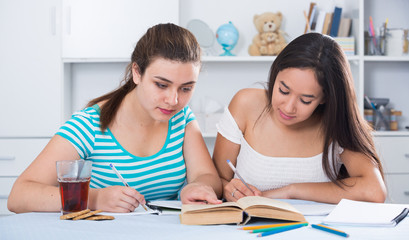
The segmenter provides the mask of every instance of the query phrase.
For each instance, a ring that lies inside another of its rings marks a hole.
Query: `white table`
[[[59,220],[60,213],[26,213],[0,217],[0,239],[28,239],[32,240],[39,239],[43,240],[50,239],[56,240],[91,239],[101,240],[104,239],[112,239],[116,240],[125,239],[159,239],[163,240],[170,239],[204,239],[208,240],[219,239],[227,240],[232,239],[300,239],[304,240],[309,239],[344,239],[342,237],[311,228],[310,226],[261,238],[244,230],[239,230],[237,225],[192,226],[180,224],[179,215],[135,215],[131,216],[127,215],[115,216],[116,220],[106,221],[91,221],[83,220],[79,221],[63,220]],[[383,239],[409,239],[409,216],[396,227],[390,228],[336,227],[346,232],[351,236],[346,239]],[[306,216],[307,221],[311,224],[314,223],[320,223],[324,216]],[[248,225],[270,224],[274,221],[263,221],[259,220]]]

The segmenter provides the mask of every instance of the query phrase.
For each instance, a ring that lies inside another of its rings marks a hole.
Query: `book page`
[[[241,206],[242,209],[246,209],[253,206],[268,206],[273,208],[287,210],[287,211],[299,213],[299,211],[290,204],[288,203],[277,200],[264,197],[256,196],[248,196],[240,199],[236,202]]]
[[[213,211],[225,209],[228,210],[234,210],[234,208],[239,209],[241,210],[240,206],[237,203],[233,202],[223,202],[225,203],[217,204],[183,204],[182,207],[182,214],[186,212],[198,212]]]
[[[110,212],[101,212],[100,215],[120,216],[123,215],[127,216],[128,215],[137,215],[154,214],[161,214],[158,211],[154,210],[148,208],[147,212],[140,204],[133,212],[124,213]]]
[[[159,207],[159,208],[161,211],[161,215],[165,214],[168,215],[177,215],[181,213],[182,205],[181,201],[177,200],[151,200],[153,201],[149,201],[149,206],[155,207]]]
[[[162,208],[179,209],[179,211],[182,207],[182,205],[181,201],[177,200],[153,200],[148,203],[153,206],[157,206]]]

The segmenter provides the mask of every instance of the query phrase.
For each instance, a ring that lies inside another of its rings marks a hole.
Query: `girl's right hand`
[[[120,186],[109,186],[109,187],[98,189],[90,189],[90,194],[89,205],[91,209],[100,209],[107,212],[119,212],[123,213],[130,212],[134,211],[140,204],[146,204],[144,196],[134,189],[130,187]]]
[[[255,187],[249,184],[248,184],[252,191],[249,190],[240,179],[234,178],[229,182],[229,183],[224,186],[224,190],[223,192],[224,198],[228,201],[236,201],[241,198],[247,196],[262,196],[262,192]]]

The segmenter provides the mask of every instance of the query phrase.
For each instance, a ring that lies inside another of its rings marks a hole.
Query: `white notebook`
[[[361,226],[386,227],[393,227],[406,217],[408,214],[409,208],[409,204],[398,204],[376,203],[357,201],[342,199],[332,212],[328,216],[324,218],[323,223],[330,225],[338,225]]]

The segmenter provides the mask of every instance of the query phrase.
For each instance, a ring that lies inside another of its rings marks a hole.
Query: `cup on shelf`
[[[63,161],[57,161],[56,164],[57,173],[57,177],[59,184],[60,193],[62,209],[61,207],[61,213],[64,214],[81,211],[88,208],[88,196],[92,165],[92,161],[76,160],[67,160]]]
[[[386,131],[390,130],[390,109],[385,107],[384,105],[380,105],[380,106],[374,114],[374,129],[378,131]]]
[[[399,28],[390,28],[386,30],[386,42],[387,40],[386,49],[386,55],[389,56],[401,56],[408,53],[408,31],[407,29]]]
[[[385,55],[385,51],[386,41],[385,35],[379,36],[371,36],[367,33],[369,32],[365,32],[365,46],[364,50],[365,55]]]

